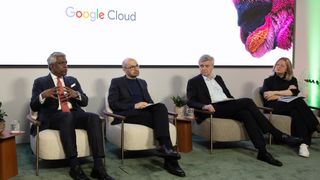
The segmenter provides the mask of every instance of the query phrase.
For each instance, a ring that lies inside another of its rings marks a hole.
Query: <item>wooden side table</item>
[[[192,135],[191,124],[194,119],[195,118],[183,117],[177,117],[176,121],[177,135],[178,151],[186,153],[192,151]]]
[[[12,134],[8,131],[4,130],[1,134],[0,132],[0,180],[6,180],[18,174],[17,160],[16,151],[16,147],[15,136],[17,136],[22,134],[24,133],[16,133]]]

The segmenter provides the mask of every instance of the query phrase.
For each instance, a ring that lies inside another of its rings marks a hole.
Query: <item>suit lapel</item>
[[[55,87],[55,85],[53,80],[50,74],[45,78],[49,79],[45,82],[48,82],[48,87],[50,88]]]
[[[206,84],[204,79],[201,74],[198,76],[198,78],[200,83],[200,87],[203,87],[200,89],[203,89],[204,93],[207,98],[211,99],[208,88]]]
[[[66,87],[71,87],[71,83],[67,77],[65,75],[63,78],[65,86]]]

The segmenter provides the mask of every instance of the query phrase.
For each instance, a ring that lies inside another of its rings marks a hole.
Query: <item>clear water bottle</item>
[[[11,131],[14,132],[20,132],[20,124],[18,120],[13,120],[11,124]]]

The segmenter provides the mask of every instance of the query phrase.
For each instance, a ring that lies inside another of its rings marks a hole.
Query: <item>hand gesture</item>
[[[73,98],[77,98],[79,95],[78,91],[76,91],[69,87],[65,87],[64,90],[65,93],[64,94],[68,99]]]
[[[52,88],[44,90],[41,94],[42,98],[52,98],[57,99],[57,88],[55,87]]]

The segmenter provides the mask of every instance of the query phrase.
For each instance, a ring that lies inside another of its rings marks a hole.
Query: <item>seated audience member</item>
[[[264,105],[274,109],[273,113],[278,114],[291,116],[291,135],[304,139],[299,149],[299,155],[303,157],[309,157],[310,154],[307,147],[311,145],[311,136],[315,131],[320,132],[320,125],[317,119],[302,97],[296,97],[299,93],[298,85],[297,80],[293,75],[293,70],[291,62],[288,58],[283,57],[278,59],[273,68],[273,75],[265,79],[262,87],[261,92],[264,98]],[[290,102],[285,102],[280,99],[284,97],[290,98],[292,99],[286,99]]]
[[[32,96],[30,104],[32,110],[37,111],[39,115],[39,119],[41,123],[40,130],[49,129],[59,130],[62,145],[66,156],[70,163],[70,169],[69,173],[72,178],[76,180],[85,180],[89,179],[81,168],[77,156],[76,136],[75,129],[77,128],[86,130],[88,135],[89,144],[93,155],[94,163],[91,174],[91,177],[102,180],[112,180],[113,178],[108,175],[104,167],[103,158],[105,157],[103,143],[102,124],[98,115],[84,111],[80,108],[88,105],[88,98],[82,90],[80,85],[77,79],[71,76],[66,76],[68,67],[67,66],[66,54],[59,52],[54,52],[47,58],[48,66],[50,71],[49,75],[37,78],[34,82],[32,92]]]
[[[255,104],[251,99],[247,98],[234,99],[230,93],[223,80],[222,77],[213,73],[214,65],[214,59],[209,55],[202,55],[198,61],[200,72],[200,74],[189,80],[187,86],[187,90],[188,106],[198,109],[206,110],[212,113],[213,117],[222,118],[231,118],[243,122],[246,129],[247,133],[253,144],[258,151],[257,159],[264,161],[272,165],[278,166],[282,166],[281,162],[273,157],[266,149],[266,145],[263,133],[270,133],[279,141],[289,144],[295,144],[300,142],[301,140],[292,137],[281,132],[273,126],[259,110]],[[200,123],[206,119],[210,115],[196,113],[198,123]]]
[[[127,58],[122,62],[122,66],[125,76],[112,79],[109,91],[108,100],[110,108],[112,109],[114,113],[126,116],[125,123],[130,123],[148,126],[154,130],[154,134],[160,145],[160,149],[156,150],[158,155],[164,158],[164,168],[171,173],[178,176],[185,176],[185,172],[180,167],[177,160],[180,159],[180,155],[174,150],[170,137],[169,128],[168,111],[164,104],[160,103],[153,104],[153,102],[148,91],[146,81],[137,77],[139,74],[139,66],[136,60],[131,58]],[[121,122],[116,119],[112,124],[117,124]]]

